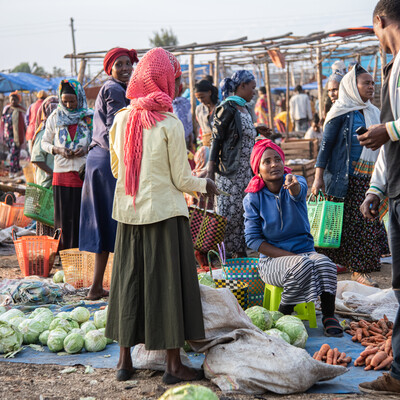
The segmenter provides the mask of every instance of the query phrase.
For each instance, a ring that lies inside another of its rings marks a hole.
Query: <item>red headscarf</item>
[[[137,52],[133,49],[129,50],[125,48],[118,48],[118,47],[112,49],[108,51],[104,58],[103,64],[104,68],[104,71],[108,74],[106,75],[111,75],[112,67],[117,59],[122,56],[127,56],[129,57],[132,64],[138,62]]]
[[[252,169],[255,176],[251,180],[245,191],[245,192],[250,193],[254,193],[259,191],[265,187],[265,183],[259,174],[259,168],[262,156],[266,149],[270,148],[276,151],[280,156],[284,164],[285,161],[285,157],[283,152],[281,148],[270,140],[268,139],[264,139],[256,142],[254,146],[252,151],[250,160]],[[284,167],[284,173],[290,173],[291,169],[287,167]]]
[[[134,197],[134,204],[138,188],[143,148],[143,141],[142,139],[143,129],[149,129],[167,117],[160,112],[172,112],[172,101],[175,95],[175,79],[181,76],[181,70],[180,65],[176,58],[169,52],[161,48],[154,48],[145,54],[138,64],[130,80],[126,93],[126,97],[131,100],[131,105],[132,109],[129,115],[125,133],[124,156],[124,163],[126,168],[125,183],[125,193]]]

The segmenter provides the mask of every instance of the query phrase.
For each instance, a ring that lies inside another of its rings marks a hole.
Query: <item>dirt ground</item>
[[[61,371],[68,367],[55,365],[38,365],[18,363],[0,362],[0,399],[36,399],[40,400],[61,399],[70,400],[89,398],[98,400],[103,399],[133,399],[154,400],[159,398],[168,387],[161,381],[162,373],[150,371],[139,371],[133,376],[131,381],[119,382],[115,381],[115,369],[97,369],[91,374],[84,374],[85,367],[81,365],[74,366],[78,371],[68,374],[62,374]],[[272,394],[260,396],[234,395],[224,395],[213,385],[208,380],[204,380],[199,383],[214,390],[221,400],[279,399],[289,399],[293,400],[308,399],[334,400],[355,399],[377,399],[376,396],[371,396],[351,394],[346,395],[330,394],[301,394],[280,396]],[[22,277],[18,265],[15,255],[7,256],[0,256],[0,279]],[[383,264],[381,271],[372,274],[373,279],[377,281],[381,288],[387,288],[391,286],[391,264]],[[342,280],[350,279],[350,274],[340,274],[337,279]],[[385,396],[385,399],[394,399],[399,397]]]

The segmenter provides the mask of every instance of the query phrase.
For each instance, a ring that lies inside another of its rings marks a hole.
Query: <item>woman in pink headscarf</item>
[[[245,237],[248,247],[260,253],[260,258],[258,268],[260,275],[264,282],[283,289],[279,311],[285,314],[291,314],[296,304],[307,302],[315,302],[321,296],[322,314],[325,336],[343,336],[343,331],[334,315],[337,281],[336,266],[328,257],[315,252],[313,238],[311,234],[307,213],[306,197],[307,193],[307,184],[304,177],[292,175],[290,169],[284,166],[285,157],[282,149],[268,139],[257,141],[251,155],[251,166],[255,176],[250,182],[246,190],[247,194],[243,202],[245,213]]]
[[[113,208],[113,218],[118,221],[106,333],[107,337],[118,341],[120,348],[120,357],[117,367],[117,381],[129,380],[134,371],[130,353],[130,347],[143,342],[148,350],[167,349],[167,368],[162,380],[167,384],[201,379],[203,373],[188,368],[181,363],[179,350],[186,341],[204,338],[203,318],[192,243],[188,219],[188,211],[183,192],[191,193],[198,192],[213,195],[218,193],[215,184],[210,180],[192,176],[187,157],[184,129],[182,123],[172,112],[172,100],[177,95],[180,83],[181,70],[178,62],[172,54],[160,48],[155,48],[146,53],[137,66],[129,83],[126,94],[131,101],[130,107],[117,113],[110,134],[111,169],[117,180]]]

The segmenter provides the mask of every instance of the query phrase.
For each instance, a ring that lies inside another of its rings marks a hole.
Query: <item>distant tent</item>
[[[318,83],[316,82],[312,82],[307,84],[302,85],[303,90],[317,90],[318,88]],[[284,87],[279,87],[271,89],[271,92],[274,94],[278,94],[282,92],[286,92],[286,86],[282,86]],[[327,78],[322,81],[323,86],[325,86],[327,82]],[[289,87],[290,92],[291,91],[294,91],[295,88],[293,87]]]

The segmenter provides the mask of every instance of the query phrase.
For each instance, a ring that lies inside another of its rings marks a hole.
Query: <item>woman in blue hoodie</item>
[[[284,288],[279,309],[283,314],[292,314],[295,305],[304,302],[315,302],[320,295],[321,299],[324,333],[328,336],[343,336],[343,331],[334,315],[337,282],[336,265],[327,257],[315,252],[313,238],[310,232],[310,226],[308,221],[306,200],[307,188],[306,180],[302,177],[290,174],[291,170],[284,166],[284,155],[281,149],[270,140],[266,139],[257,142],[253,149],[251,156],[251,165],[255,176],[250,182],[246,190],[247,194],[243,202],[245,213],[245,237],[248,247],[260,253],[260,259],[258,267],[260,275],[265,283]]]

